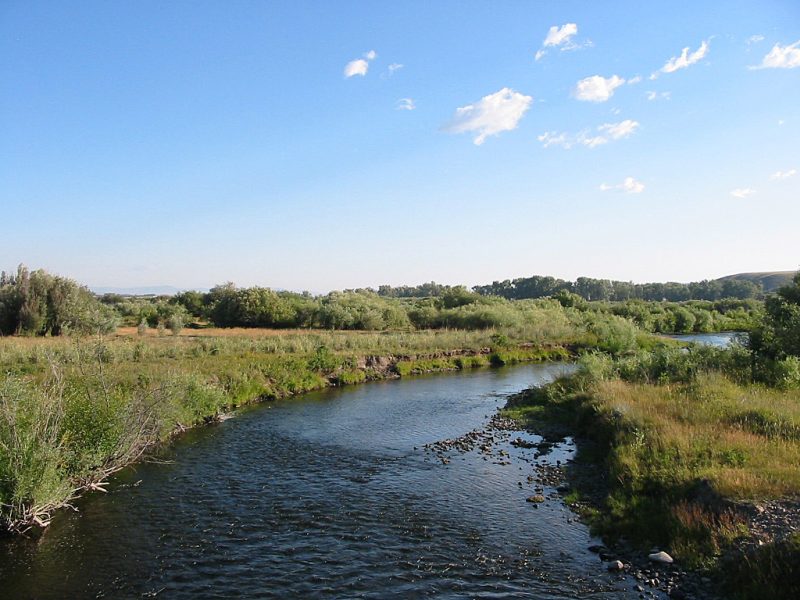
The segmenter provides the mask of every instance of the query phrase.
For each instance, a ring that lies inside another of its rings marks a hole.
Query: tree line
[[[736,287],[722,287],[734,296],[716,300],[654,301],[637,298],[615,299],[602,280],[578,279],[574,284],[551,278],[527,278],[517,285],[513,294],[487,293],[486,286],[469,289],[463,286],[448,286],[430,283],[415,287],[343,290],[323,295],[278,291],[263,287],[238,287],[232,283],[217,285],[208,292],[188,291],[171,296],[141,297],[108,294],[98,297],[74,281],[38,270],[31,272],[22,265],[14,275],[0,275],[0,330],[1,334],[58,335],[69,329],[99,331],[109,331],[119,322],[144,329],[155,327],[179,332],[185,325],[201,326],[206,323],[221,327],[306,328],[337,330],[483,329],[524,326],[554,306],[568,310],[567,314],[611,315],[625,318],[647,332],[682,333],[751,329],[759,315],[764,303],[750,298],[737,298]],[[598,283],[607,292],[599,293],[592,286]],[[708,282],[722,285],[730,282]]]

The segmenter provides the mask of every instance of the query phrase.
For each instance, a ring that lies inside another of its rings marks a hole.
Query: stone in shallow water
[[[615,572],[622,571],[624,568],[624,563],[618,560],[615,560],[608,564],[607,568],[609,572]]]
[[[527,502],[534,503],[543,503],[545,500],[544,496],[539,494],[540,495],[537,495],[531,496],[526,499]]]
[[[672,557],[667,553],[663,551],[660,551],[655,553],[649,554],[648,557],[651,561],[664,564],[669,564],[674,562]]]

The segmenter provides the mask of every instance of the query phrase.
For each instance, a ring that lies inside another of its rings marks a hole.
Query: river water
[[[77,512],[61,511],[44,534],[35,539],[3,540],[0,544],[0,598],[288,598],[638,598],[632,578],[610,573],[588,546],[596,542],[552,490],[545,486],[546,501],[538,506],[525,501],[535,491],[526,478],[535,473],[533,450],[505,446],[510,455],[505,462],[474,451],[453,454],[447,465],[422,446],[483,427],[509,394],[550,380],[568,366],[550,364],[412,378],[330,390],[239,411],[233,419],[186,434],[167,450],[162,463],[143,463],[116,476],[108,494],[93,493],[76,504]],[[568,440],[537,461],[567,461],[575,449]]]
[[[697,344],[717,347],[722,348],[730,346],[741,339],[747,334],[736,332],[721,332],[717,333],[702,333],[680,334],[668,335],[667,337],[681,341],[692,342]]]

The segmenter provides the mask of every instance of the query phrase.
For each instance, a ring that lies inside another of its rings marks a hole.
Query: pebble
[[[625,565],[619,560],[614,560],[608,564],[607,569],[610,572],[618,572],[624,570]]]

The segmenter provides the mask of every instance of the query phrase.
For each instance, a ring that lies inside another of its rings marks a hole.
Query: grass
[[[85,490],[96,488],[109,474],[138,459],[149,447],[166,441],[178,431],[218,418],[235,407],[254,401],[280,399],[334,385],[352,385],[375,379],[565,357],[570,353],[560,344],[538,345],[536,341],[542,330],[535,327],[503,331],[504,347],[492,349],[497,331],[463,331],[373,332],[200,330],[203,334],[159,335],[140,336],[123,331],[121,335],[93,339],[0,337],[0,520],[7,529],[18,530],[48,522],[54,510]],[[572,330],[572,340],[584,341],[580,330]],[[560,339],[570,340],[564,330]]]
[[[655,545],[666,549],[686,566],[719,569],[721,556],[749,534],[742,506],[770,500],[800,497],[800,389],[781,390],[732,380],[724,371],[737,362],[736,351],[665,351],[661,358],[653,353],[613,361],[599,356],[587,356],[579,373],[544,387],[528,391],[510,400],[504,413],[532,428],[558,424],[593,441],[594,454],[579,458],[601,466],[607,487],[604,500],[588,518],[598,533],[612,538],[624,537],[646,548]],[[785,597],[785,583],[774,577],[775,565],[798,560],[797,540],[777,543],[774,551],[763,550],[741,562],[771,581],[772,597]],[[751,598],[763,597],[742,587],[728,590],[732,597]],[[730,571],[726,577],[732,582],[743,575]]]

